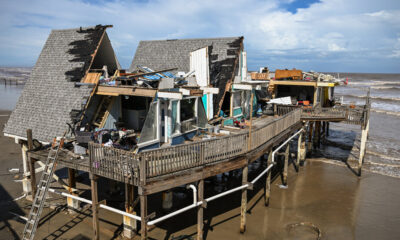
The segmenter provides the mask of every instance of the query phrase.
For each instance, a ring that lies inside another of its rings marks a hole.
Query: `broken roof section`
[[[190,72],[190,53],[200,48],[209,47],[210,71],[210,82],[212,87],[219,88],[219,94],[214,96],[214,113],[218,113],[223,101],[225,92],[231,87],[227,84],[232,82],[234,77],[237,72],[240,51],[243,49],[243,37],[230,37],[226,38],[189,39],[187,39],[140,41],[133,60],[129,70],[133,71],[139,66],[146,66],[153,69],[157,69],[178,68],[178,71]]]
[[[12,113],[4,129],[4,133],[14,137],[22,138],[26,138],[26,129],[32,129],[34,138],[44,142],[50,142],[54,137],[62,135],[67,128],[66,123],[71,123],[70,112],[73,110],[83,110],[89,97],[94,87],[86,86],[75,87],[75,82],[79,82],[87,73],[89,69],[100,68],[104,65],[108,65],[109,69],[118,69],[119,65],[106,32],[107,26],[98,25],[94,27],[59,30],[52,30],[46,42],[18,101],[15,109]]]

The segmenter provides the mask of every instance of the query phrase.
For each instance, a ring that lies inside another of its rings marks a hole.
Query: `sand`
[[[316,239],[316,231],[308,226],[295,227],[290,229],[289,225],[304,222],[310,222],[321,231],[322,239],[397,239],[400,235],[400,196],[399,179],[364,171],[361,179],[354,175],[348,168],[311,160],[307,160],[306,164],[297,173],[292,164],[289,170],[288,189],[279,188],[280,178],[276,177],[273,182],[270,205],[266,208],[263,197],[265,180],[256,185],[254,190],[249,192],[249,211],[247,217],[247,231],[243,234],[239,234],[240,212],[240,193],[230,195],[210,203],[205,211],[205,227],[204,236],[208,239]],[[11,201],[22,195],[22,185],[13,181],[21,178],[20,174],[8,174],[8,168],[22,168],[20,148],[14,141],[1,135],[0,140],[0,194],[1,198],[0,207],[0,239],[19,239],[25,223],[16,220],[9,212],[10,211],[23,215],[29,212],[29,202],[25,200]],[[44,210],[36,239],[66,239],[92,239],[90,209],[79,215],[71,215],[61,206],[59,211],[48,208]],[[148,234],[154,239],[186,239],[178,236],[196,237],[196,218],[195,211],[191,211],[163,222]],[[121,230],[122,217],[102,210],[100,212],[101,239],[116,239]],[[219,191],[237,186],[241,174],[237,172],[227,183],[221,177],[205,181],[206,197]],[[174,194],[175,208],[181,208],[191,203],[191,193],[177,189]],[[158,216],[162,215],[159,209],[161,202],[158,195],[151,197],[150,212],[156,211]],[[263,164],[256,162],[250,169],[249,179],[253,179],[256,173],[263,169]],[[1,116],[0,121],[1,130],[7,117]],[[0,115],[9,115],[9,112],[0,111]],[[66,224],[73,227],[65,228]],[[119,205],[114,201],[113,205]],[[87,185],[85,181],[82,186]]]

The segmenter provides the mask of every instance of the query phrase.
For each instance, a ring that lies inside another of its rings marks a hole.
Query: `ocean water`
[[[353,103],[359,105],[365,104],[365,97],[369,87],[371,96],[372,104],[370,120],[370,130],[367,145],[364,168],[370,171],[382,174],[396,177],[400,177],[400,74],[342,74],[342,77],[348,77],[350,84],[341,86],[335,88],[335,97],[342,97],[345,104]],[[359,153],[359,141],[361,133],[360,127],[346,124],[336,123],[331,123],[331,134],[328,138],[327,145],[322,147],[318,153],[324,157],[330,159],[334,158],[343,161],[347,159],[354,160],[358,159]]]
[[[23,89],[23,85],[15,85],[15,81],[11,86],[9,82],[10,79],[14,80],[18,80],[20,83],[27,80],[30,74],[31,68],[26,68],[18,67],[14,68],[8,67],[0,67],[0,110],[13,110],[20,95]]]

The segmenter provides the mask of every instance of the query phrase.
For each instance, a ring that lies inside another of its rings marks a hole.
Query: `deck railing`
[[[136,184],[138,180],[139,172],[139,161],[135,153],[111,147],[103,146],[99,144],[91,142],[89,144],[90,166],[89,164],[91,173],[101,176],[127,183]]]
[[[128,177],[134,182],[139,181],[141,171],[148,178],[168,174],[217,162],[231,159],[242,155],[259,147],[288,128],[299,122],[301,114],[300,109],[291,112],[272,121],[270,121],[253,129],[250,135],[248,131],[242,133],[229,135],[217,138],[198,141],[187,144],[173,146],[144,151],[137,154],[109,147],[104,147],[99,144],[89,143],[90,159],[90,165],[94,174],[112,178],[124,180]],[[250,150],[249,147],[249,135],[251,138]]]
[[[295,105],[277,105],[277,112],[278,116],[286,114],[297,109],[301,109],[301,120],[310,120],[319,121],[317,120],[326,121],[340,121],[349,124],[359,125],[363,125],[365,121],[366,117],[366,113],[368,110],[367,104],[363,106],[357,106],[351,107],[346,105],[331,107],[320,107],[308,108]]]

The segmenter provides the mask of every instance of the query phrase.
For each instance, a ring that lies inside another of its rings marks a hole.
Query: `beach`
[[[288,188],[281,188],[281,180],[275,171],[269,207],[264,205],[264,193],[265,179],[260,180],[249,193],[249,197],[246,232],[242,235],[239,231],[240,219],[240,192],[230,195],[209,203],[205,211],[205,225],[204,234],[207,239],[316,239],[319,230],[323,239],[397,239],[400,235],[400,189],[398,185],[400,181],[400,127],[400,102],[396,98],[400,85],[400,75],[370,74],[352,74],[349,86],[336,88],[335,96],[344,96],[345,103],[357,103],[362,104],[366,86],[372,86],[371,93],[373,97],[370,131],[370,135],[367,145],[367,152],[362,177],[356,176],[349,167],[356,162],[360,131],[359,127],[337,123],[332,123],[327,143],[314,153],[297,172],[292,163],[289,168]],[[27,216],[30,208],[30,202],[22,198],[22,184],[17,181],[22,179],[22,164],[20,147],[12,139],[0,134],[0,197],[1,239],[19,239],[25,224],[9,212]],[[65,206],[67,200],[58,198],[54,202],[61,203],[56,207],[45,208],[37,234],[37,239],[90,239],[92,235],[91,209],[85,209],[79,214],[69,214]],[[195,239],[197,230],[196,213],[193,209],[161,223],[149,233],[150,239]],[[100,209],[100,225],[101,239],[119,239],[122,227],[122,217]],[[229,179],[221,175],[205,181],[205,197],[239,186],[241,181],[240,171],[235,171]],[[190,191],[182,188],[174,189],[174,210],[187,206],[192,200]],[[156,212],[158,217],[162,215],[160,193],[149,198],[149,213]],[[258,160],[250,166],[249,180],[266,168],[265,161]],[[9,99],[5,92],[11,93],[16,100],[20,91],[9,86],[0,89],[0,100]],[[4,110],[0,110],[0,128],[1,132],[15,103]],[[108,198],[110,204],[123,210],[123,196],[111,197],[106,195],[100,198]],[[86,181],[79,181],[78,188],[85,190],[90,187],[85,175]],[[105,191],[106,185],[100,184],[100,191]],[[8,172],[13,168],[18,168],[19,172]],[[87,190],[84,195],[91,199]]]

